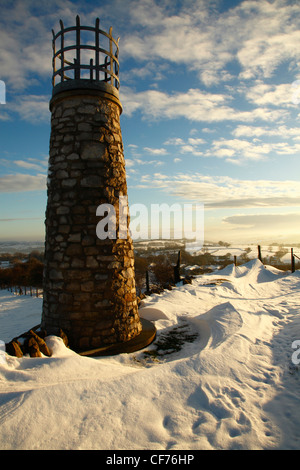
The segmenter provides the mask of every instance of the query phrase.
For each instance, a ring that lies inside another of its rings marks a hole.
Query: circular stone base
[[[91,357],[115,355],[125,353],[131,353],[140,350],[144,348],[153,342],[156,336],[156,328],[150,321],[140,318],[142,326],[142,330],[140,334],[131,340],[125,342],[112,344],[99,348],[91,350],[78,352],[79,355]]]

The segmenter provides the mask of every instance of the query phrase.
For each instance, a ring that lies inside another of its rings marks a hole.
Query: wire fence
[[[174,252],[173,262],[157,263],[149,263],[149,266],[145,265],[144,269],[136,269],[136,284],[139,295],[144,294],[159,293],[166,289],[171,289],[179,283],[191,283],[195,273],[197,275],[203,273],[208,272],[209,266],[199,263],[198,267],[195,271],[189,270],[189,263],[182,263],[182,257],[183,253],[180,249],[177,254],[177,261],[174,262],[176,254]],[[39,265],[38,279],[37,283],[30,284],[30,282],[22,282],[22,280],[5,278],[5,271],[12,271],[8,268],[4,268],[0,269],[0,288],[9,290],[17,295],[42,296],[43,292],[41,285],[41,268]],[[290,249],[290,262],[284,263],[280,262],[280,253],[276,256],[275,252],[272,257],[272,252],[262,250],[261,245],[257,245],[257,257],[263,264],[270,264],[277,267],[285,265],[293,274],[296,270],[298,259],[300,262],[300,252],[295,253],[294,247]],[[234,251],[234,248],[230,247],[226,256],[219,256],[211,255],[210,260],[215,260],[215,264],[221,268],[233,262],[236,266],[243,264],[248,260],[247,256],[247,252],[244,252],[244,256],[230,255],[230,249]],[[281,257],[285,256],[289,253],[287,249]],[[22,277],[24,281],[24,273]]]
[[[186,283],[190,283],[194,276],[183,272],[183,266],[181,263],[181,251],[178,251],[177,264],[164,265],[159,267],[158,276],[156,276],[155,267],[150,268],[146,270],[144,278],[143,288],[141,290],[141,282],[140,285],[140,292],[143,290],[143,294],[159,293],[166,288],[169,289],[171,288],[180,282]],[[288,250],[284,254],[276,256],[276,254],[271,255],[270,251],[264,253],[260,245],[257,245],[257,258],[264,264],[270,264],[276,267],[280,266],[282,268],[284,265],[294,273],[296,269],[296,259],[300,261],[300,256],[294,252],[294,248],[291,248],[291,259],[290,263],[283,263],[280,261],[281,257],[288,254]],[[228,254],[223,256],[216,256],[212,255],[215,259],[220,268],[226,267],[224,266],[233,262],[235,266],[243,264],[247,261],[247,253],[244,252],[244,256],[238,261],[238,255],[231,255],[229,258],[230,253],[228,251]],[[201,265],[199,268],[205,270],[205,266]],[[151,283],[151,274],[154,279]]]
[[[300,257],[294,253],[294,248],[291,248],[291,253],[290,251],[291,259],[291,272],[294,273],[296,268],[296,257],[299,261],[300,259]],[[262,252],[261,247],[262,246],[258,245],[258,258],[262,263],[263,261]]]

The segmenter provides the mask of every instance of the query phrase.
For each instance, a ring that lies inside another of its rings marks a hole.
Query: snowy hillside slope
[[[140,310],[141,315],[155,322],[158,332],[156,341],[143,351],[111,357],[89,358],[80,356],[65,347],[59,338],[49,336],[46,341],[53,353],[51,357],[17,359],[6,355],[0,363],[0,449],[86,449],[127,450],[268,449],[300,449],[300,393],[297,349],[292,348],[293,341],[300,340],[300,273],[282,272],[253,260],[241,267],[227,266],[224,270],[196,277],[192,283],[146,298]],[[39,323],[42,299],[19,297],[5,291],[0,291],[0,339],[7,341]]]

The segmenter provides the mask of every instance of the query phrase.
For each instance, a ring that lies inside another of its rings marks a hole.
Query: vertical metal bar
[[[93,78],[93,58],[91,58],[90,61],[90,79],[92,82]]]
[[[56,51],[55,44],[55,33],[53,29],[52,30],[52,37],[53,35],[52,42],[52,51],[53,49],[52,66],[53,71],[52,80],[52,85],[54,88],[55,84],[55,75],[54,75],[56,71],[56,60],[55,55]]]
[[[105,59],[104,63],[105,69],[105,76],[104,81],[107,82],[109,81],[107,72],[108,66],[108,56],[106,56]]]
[[[96,81],[99,81],[99,25],[100,21],[99,18],[96,18],[95,27],[95,68],[96,66],[95,71],[96,71],[95,76]]]
[[[64,27],[63,22],[64,21],[60,20],[61,32],[61,51],[60,55],[61,65],[61,70],[60,74],[61,78],[61,82],[65,81],[64,80]]]
[[[77,60],[78,59],[74,58],[74,78],[75,80],[78,76],[78,67]]]
[[[110,27],[109,32],[109,42],[110,60],[110,80],[112,86],[113,84],[113,49],[112,32],[112,27]]]
[[[114,79],[113,80],[113,84],[118,90],[118,82],[117,78],[115,78],[116,77],[118,76],[118,64],[116,60],[114,60],[114,73],[115,75]],[[118,58],[118,47],[115,52],[115,56],[117,60]]]
[[[80,18],[78,14],[76,17],[76,60],[75,73],[74,75],[75,79],[80,79],[80,75],[81,71],[80,66],[81,66],[80,55]]]

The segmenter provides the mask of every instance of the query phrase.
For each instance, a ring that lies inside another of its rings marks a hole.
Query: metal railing
[[[109,30],[109,34],[99,28],[100,22],[98,17],[95,22],[95,27],[83,26],[80,23],[80,18],[77,14],[76,21],[76,26],[65,28],[62,19],[60,23],[61,30],[57,33],[52,30],[53,40],[52,38],[53,56],[52,62],[53,68],[52,83],[53,87],[57,84],[65,81],[86,79],[92,82],[104,82],[110,84],[118,90],[120,86],[119,75],[119,63],[118,59],[119,51],[119,37],[116,41],[112,36],[112,26]],[[93,36],[93,44],[89,41],[83,41],[83,36],[87,32],[91,32]],[[106,42],[108,45],[107,49],[101,45]],[[75,41],[72,42],[72,37],[75,31]],[[69,58],[72,53],[75,57]]]

